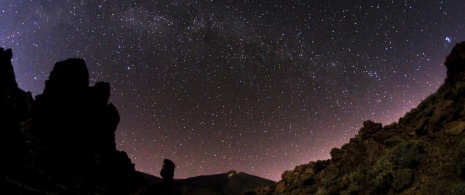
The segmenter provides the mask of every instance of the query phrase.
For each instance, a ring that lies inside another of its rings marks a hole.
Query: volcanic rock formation
[[[90,194],[125,194],[138,191],[143,183],[142,176],[134,170],[134,166],[125,152],[117,151],[115,145],[115,131],[119,122],[119,114],[114,105],[108,102],[110,94],[110,87],[108,83],[100,82],[89,88],[89,75],[84,59],[70,59],[56,63],[46,83],[44,91],[33,100],[30,93],[25,92],[18,88],[11,63],[12,55],[11,49],[5,50],[1,48],[0,53],[0,117],[2,153],[7,166],[2,166],[1,173],[1,184],[20,194],[25,193]]]

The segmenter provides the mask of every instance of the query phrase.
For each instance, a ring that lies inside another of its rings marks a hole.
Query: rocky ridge
[[[282,174],[282,179],[273,188],[256,188],[254,194],[409,194],[465,194],[465,132],[465,71],[465,42],[461,42],[455,46],[446,59],[444,64],[447,68],[447,77],[443,85],[434,93],[425,99],[417,106],[396,122],[386,126],[370,121],[365,121],[358,134],[340,148],[331,149],[331,159],[297,166],[294,170],[287,171]]]
[[[177,194],[181,195],[185,194],[190,195],[226,195],[253,194],[256,187],[260,186],[263,188],[270,187],[276,184],[276,182],[245,173],[232,170],[226,173],[210,175],[205,175],[182,179],[174,179],[171,186],[170,192],[168,192],[159,185],[163,185],[163,178],[158,177],[143,173],[142,174],[148,185],[148,190],[146,194]]]

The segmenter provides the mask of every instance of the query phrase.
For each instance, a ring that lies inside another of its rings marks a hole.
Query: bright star
[[[451,42],[451,38],[449,37],[447,37],[444,39],[450,43]]]

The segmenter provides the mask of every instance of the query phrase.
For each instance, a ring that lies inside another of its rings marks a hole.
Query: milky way
[[[236,170],[279,181],[281,172],[310,161],[329,158],[331,148],[340,146],[356,134],[364,121],[368,119],[386,124],[394,122],[440,86],[445,78],[444,58],[456,43],[465,40],[464,0],[345,1],[186,1],[135,1],[111,0],[103,1],[66,0],[1,0],[0,5],[0,47],[13,48],[15,70],[20,87],[36,95],[42,93],[44,83],[55,62],[72,57],[84,58],[89,68],[92,81],[109,81],[112,86],[111,100],[117,107],[122,118],[116,133],[118,150],[125,150],[140,171],[158,175],[164,157],[173,160],[177,166],[175,177],[180,178],[219,173]]]

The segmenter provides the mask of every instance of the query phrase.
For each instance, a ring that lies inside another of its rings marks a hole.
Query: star
[[[36,95],[41,93],[54,63],[72,57],[85,58],[93,82],[108,81],[112,88],[111,100],[122,117],[116,133],[117,148],[127,152],[138,170],[158,176],[164,157],[173,160],[177,165],[175,177],[181,178],[220,173],[236,170],[278,181],[283,172],[310,161],[329,158],[330,149],[340,146],[356,135],[365,119],[389,124],[395,122],[440,86],[445,78],[444,58],[450,51],[455,41],[465,40],[463,25],[464,14],[460,0],[437,2],[414,1],[406,3],[382,1],[373,4],[367,1],[335,2],[319,1],[234,1],[147,1],[131,2],[120,0],[95,2],[74,0],[18,1],[5,0],[0,2],[0,46],[13,49],[16,76],[20,87]]]

